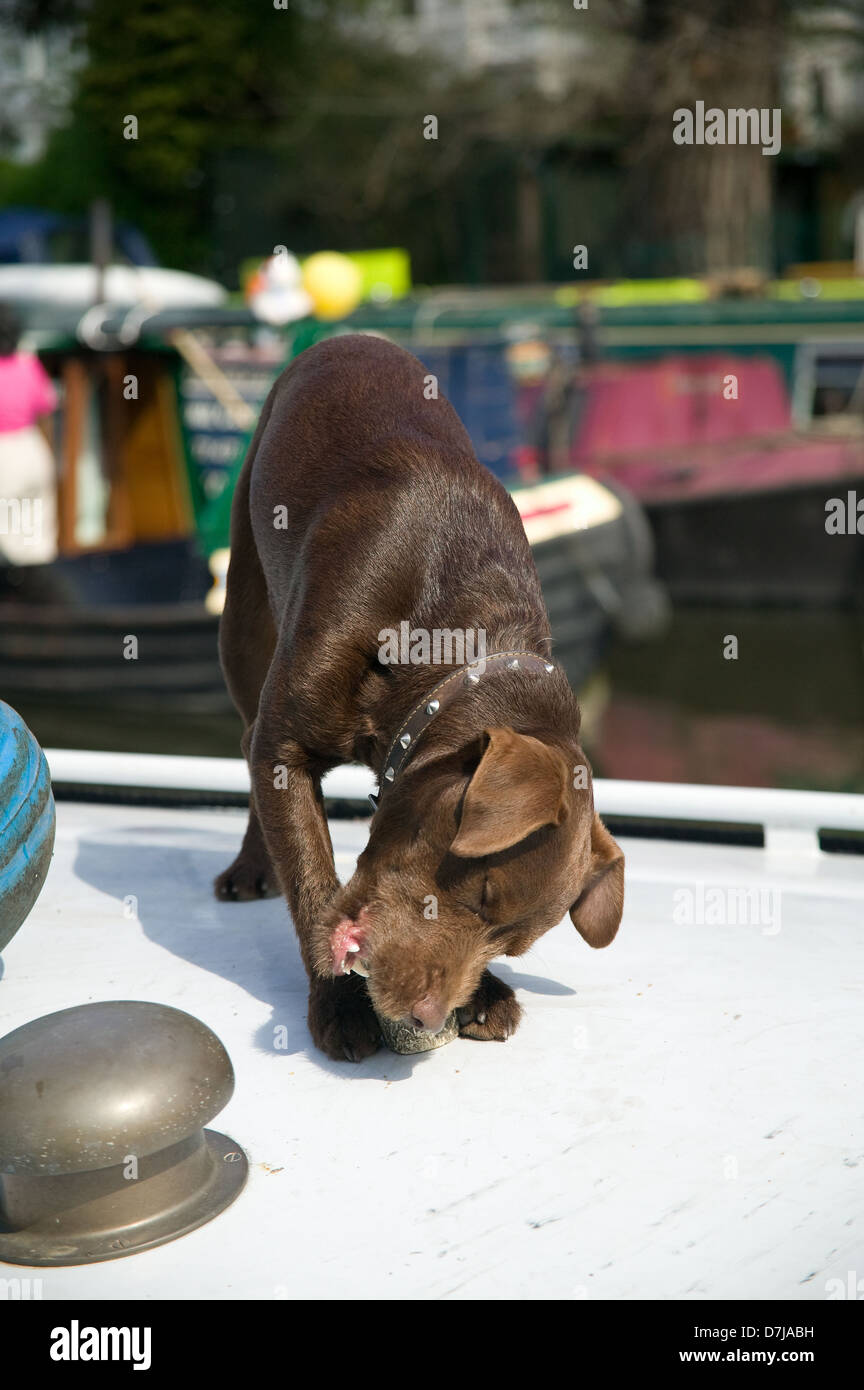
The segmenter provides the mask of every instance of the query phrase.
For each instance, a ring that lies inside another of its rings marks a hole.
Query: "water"
[[[648,646],[617,646],[609,663],[610,694],[595,737],[594,757],[598,773],[611,777],[864,792],[864,618],[858,613],[725,609],[679,609],[664,640]],[[729,638],[737,638],[737,659],[727,659],[723,653],[735,650]]]

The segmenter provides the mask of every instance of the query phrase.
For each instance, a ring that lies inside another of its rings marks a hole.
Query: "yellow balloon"
[[[305,261],[302,267],[303,286],[312,300],[316,316],[321,319],[336,320],[350,314],[360,301],[364,279],[358,266],[346,256],[333,252],[321,252],[313,255]]]

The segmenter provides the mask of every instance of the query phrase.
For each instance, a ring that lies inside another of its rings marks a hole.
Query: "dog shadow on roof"
[[[271,1019],[257,1029],[252,1043],[269,1056],[291,1059],[302,1053],[324,1070],[348,1080],[366,1078],[397,1080],[409,1078],[415,1066],[430,1062],[437,1052],[400,1056],[384,1050],[358,1064],[333,1062],[312,1045],[306,1022],[307,980],[289,913],[281,897],[248,903],[222,903],[213,896],[212,880],[231,862],[238,848],[237,833],[215,830],[208,837],[211,848],[201,849],[201,827],[161,829],[121,822],[121,809],[115,829],[107,835],[80,839],[74,869],[77,879],[117,901],[117,931],[142,932],[147,939],[186,963],[231,983],[271,1008]],[[542,977],[521,973],[502,961],[494,963],[494,972],[516,989],[544,995],[573,994],[569,987]],[[136,980],[131,974],[126,987],[114,970],[114,977],[121,994],[134,995]],[[112,932],[112,950],[116,950],[116,937]]]

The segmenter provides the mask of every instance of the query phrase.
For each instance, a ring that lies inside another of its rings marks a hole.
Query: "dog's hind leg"
[[[275,647],[276,633],[268,601],[265,581],[252,534],[248,505],[250,468],[257,441],[256,436],[238,481],[232,509],[231,530],[231,555],[227,585],[227,595],[219,630],[219,652],[228,690],[244,724],[241,747],[248,761],[261,689],[269,669]],[[249,819],[241,850],[234,862],[214,880],[215,895],[220,899],[238,901],[277,896],[281,891],[266,848],[254,802],[250,796]]]

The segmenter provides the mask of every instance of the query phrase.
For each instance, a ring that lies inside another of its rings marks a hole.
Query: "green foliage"
[[[429,52],[410,58],[352,32],[350,20],[369,0],[290,0],[279,10],[268,0],[46,0],[0,0],[0,12],[27,29],[77,23],[87,55],[67,125],[53,136],[44,159],[28,169],[0,163],[0,200],[81,212],[95,195],[108,196],[117,215],[141,226],[166,264],[212,273],[231,282],[240,262],[283,243],[297,251],[408,245],[419,279],[530,278],[541,260],[547,274],[568,275],[572,225],[588,227],[608,272],[674,271],[706,264],[704,219],[718,221],[708,188],[681,177],[682,157],[668,139],[668,112],[677,105],[730,87],[765,92],[775,77],[783,32],[801,6],[788,0],[726,0],[609,0],[580,14],[603,61],[581,66],[568,93],[545,99],[518,69],[457,77],[436,65]],[[754,169],[742,159],[736,207],[747,207],[745,193],[761,181],[767,210],[769,164],[760,156]],[[661,264],[633,262],[638,237],[668,253]],[[423,120],[431,112],[441,122],[439,140],[423,139]],[[574,21],[568,6],[546,0],[563,26]],[[136,117],[137,139],[124,139],[124,122]],[[706,172],[697,152],[687,152],[699,178]],[[541,221],[543,245],[525,246]],[[825,6],[826,25],[844,0]]]
[[[292,14],[238,0],[220,0],[216,6],[181,0],[147,0],[118,12],[115,0],[94,0],[87,27],[88,62],[80,89],[79,110],[90,117],[117,167],[122,166],[136,183],[155,192],[176,193],[215,145],[240,140],[267,119],[267,98],[280,62],[289,62],[298,50],[298,25]],[[123,118],[134,114],[139,124],[138,142],[123,140]]]
[[[26,34],[37,34],[52,26],[67,27],[79,23],[88,8],[89,0],[0,0],[0,23],[7,24]]]
[[[323,219],[331,228],[329,240],[353,247],[365,244],[362,223],[392,200],[398,204],[408,167],[430,153],[418,134],[425,109],[418,65],[398,60],[382,47],[349,39],[333,21],[330,4],[276,10],[269,2],[242,0],[144,0],[122,8],[115,0],[90,0],[82,33],[87,55],[67,128],[54,135],[44,159],[30,171],[0,167],[0,193],[5,199],[80,210],[96,194],[109,196],[118,216],[138,222],[168,264],[225,272],[213,243],[221,203],[233,201],[219,179],[228,156],[260,167],[271,220],[280,223],[280,240],[291,241],[298,226]],[[234,260],[270,249],[267,238],[256,244],[254,236],[238,245]],[[137,120],[137,140],[124,137],[130,115]]]

